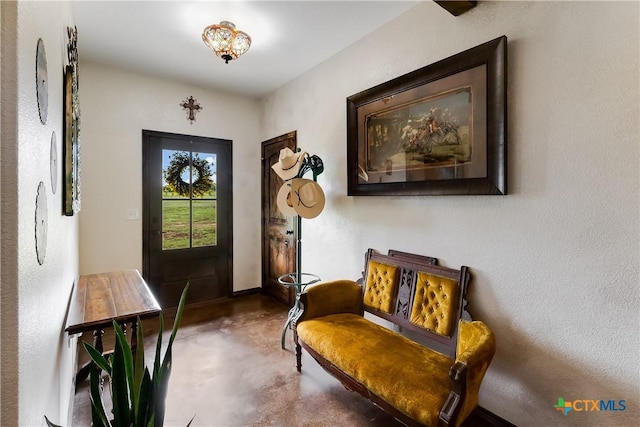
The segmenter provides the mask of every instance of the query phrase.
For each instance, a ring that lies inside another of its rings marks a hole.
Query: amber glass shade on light
[[[231,60],[236,59],[247,51],[251,44],[251,37],[243,31],[238,31],[233,23],[226,21],[221,21],[220,24],[211,25],[205,28],[202,35],[203,40],[212,50],[217,56],[223,59],[227,63]]]

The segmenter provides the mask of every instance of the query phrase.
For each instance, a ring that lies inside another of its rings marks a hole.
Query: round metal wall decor
[[[48,223],[48,213],[46,192],[44,184],[41,180],[38,186],[35,211],[35,238],[36,252],[38,263],[43,265],[46,254],[47,241]]]
[[[48,111],[48,88],[47,65],[46,55],[43,40],[39,39],[37,44],[36,63],[36,84],[38,105],[40,120],[42,124],[46,124]]]
[[[50,152],[50,172],[51,186],[53,194],[55,194],[57,189],[57,148],[56,135],[54,130],[51,135]]]

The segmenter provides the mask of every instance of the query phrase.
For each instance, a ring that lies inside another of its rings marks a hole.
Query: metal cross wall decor
[[[190,96],[180,104],[184,110],[188,110],[187,113],[187,118],[191,124],[196,120],[195,113],[203,110],[199,103],[195,100],[193,96]]]

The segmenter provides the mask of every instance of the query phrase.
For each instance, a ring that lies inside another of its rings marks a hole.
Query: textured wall
[[[3,156],[3,168],[17,168],[17,223],[7,224],[7,227],[17,227],[17,252],[7,254],[3,253],[3,265],[6,255],[13,258],[6,262],[17,262],[17,278],[7,290],[3,279],[2,304],[12,310],[17,306],[18,312],[16,359],[2,357],[3,372],[7,363],[17,369],[17,381],[8,392],[3,388],[3,398],[8,395],[8,402],[18,402],[18,419],[15,418],[15,408],[8,408],[9,419],[3,416],[3,425],[18,425],[33,426],[42,425],[45,413],[53,420],[68,424],[68,413],[72,392],[73,364],[76,345],[64,331],[68,301],[78,270],[77,217],[62,216],[62,135],[63,105],[62,80],[64,62],[66,58],[66,27],[74,24],[69,3],[31,2],[18,2],[17,9],[16,37],[17,41],[17,79],[8,83],[17,85],[17,102],[3,106],[3,110],[17,107],[17,131],[7,143],[17,143],[17,163],[9,164]],[[41,266],[37,260],[34,237],[35,204],[38,185],[41,180],[44,184],[48,210],[48,232],[45,258]],[[48,89],[48,114],[46,124],[41,124],[38,111],[35,70],[37,41],[43,39],[47,61]],[[51,183],[49,162],[52,131],[57,135],[57,181],[55,195]],[[3,91],[6,83],[3,69]],[[6,191],[3,187],[3,204]]]
[[[0,268],[0,396],[0,426],[3,420],[17,421],[18,417],[18,398],[17,394],[18,374],[18,322],[17,283],[18,265],[17,229],[18,197],[17,190],[18,172],[16,167],[18,154],[17,133],[17,110],[15,106],[17,102],[17,62],[16,55],[17,33],[17,2],[0,2],[0,46],[2,59],[0,65],[0,99],[1,103],[0,142],[0,236],[1,263]]]
[[[394,248],[438,257],[447,266],[469,265],[474,278],[470,294],[470,311],[496,331],[498,351],[482,388],[480,405],[521,426],[562,425],[637,425],[639,400],[639,206],[639,4],[635,2],[480,2],[476,8],[456,19],[432,2],[426,2],[296,79],[263,100],[260,131],[262,140],[296,129],[300,147],[323,158],[326,172],[318,178],[327,196],[325,211],[314,220],[304,220],[303,269],[329,279],[359,276],[365,248]],[[494,38],[508,35],[509,196],[423,197],[347,197],[345,97]],[[627,412],[571,412],[566,417],[552,408],[560,396],[566,399],[626,399]]]
[[[257,101],[235,96],[220,94],[194,87],[124,72],[92,63],[81,63],[82,85],[80,92],[82,112],[82,213],[80,221],[80,273],[85,274],[131,268],[142,270],[142,220],[127,220],[127,209],[134,208],[142,215],[142,129],[226,139],[232,140],[233,171],[234,259],[234,291],[260,287],[260,142],[258,138],[259,107]],[[187,120],[185,111],[178,105],[189,96],[194,96],[203,108],[196,116],[196,121],[192,124]]]

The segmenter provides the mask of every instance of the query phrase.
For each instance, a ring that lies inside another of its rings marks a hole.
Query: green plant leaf
[[[160,313],[159,318],[159,328],[158,336],[156,344],[156,348],[154,361],[153,378],[155,380],[159,373],[160,367],[160,362],[162,346],[162,339],[164,328],[164,321],[162,313]]]
[[[169,347],[171,347],[177,333],[179,326],[181,322],[183,312],[186,302],[186,298],[187,294],[190,284],[189,280],[182,292],[179,302],[175,317],[171,335],[169,343]]]
[[[114,329],[117,343],[122,351],[127,388],[129,393],[129,399],[127,407],[131,417],[133,420],[135,409],[135,388],[134,369],[132,351],[130,346],[126,339],[124,332],[120,326],[113,320]]]
[[[137,337],[136,346],[136,355],[134,363],[134,376],[133,411],[133,416],[136,421],[136,426],[143,425],[139,420],[146,415],[146,403],[142,406],[141,401],[143,398],[148,401],[147,397],[141,395],[141,391],[143,380],[145,373],[149,375],[145,365],[144,348],[144,335],[140,317],[137,317],[136,324]]]
[[[129,427],[131,422],[130,404],[128,386],[127,363],[122,341],[118,338],[115,343],[112,358],[111,393],[112,397],[114,419],[118,427]],[[120,326],[114,322],[114,329],[116,332],[116,336],[123,335]],[[129,363],[131,363],[131,356],[129,347]],[[126,340],[123,344],[127,347]]]
[[[61,426],[60,426],[51,422],[47,417],[46,414],[44,417],[46,422],[49,427],[63,427]]]
[[[92,422],[91,427],[109,427],[111,426],[107,419],[106,414],[104,407],[101,407],[101,402],[95,402],[92,396],[90,399],[92,410]]]
[[[145,367],[143,376],[140,387],[140,397],[138,403],[138,412],[135,421],[135,426],[142,427],[146,426],[153,413],[152,409],[153,403],[153,386],[149,370]]]
[[[90,399],[92,410],[92,427],[110,427],[104,406],[102,395],[101,376],[101,370],[94,364],[92,364],[90,370]]]
[[[155,404],[155,418],[156,420],[155,427],[162,427],[164,422],[164,418],[166,407],[166,395],[168,388],[168,382],[170,377],[171,369],[172,350],[170,344],[166,351],[159,377],[156,383]]]
[[[104,371],[109,375],[111,375],[111,367],[108,361],[101,353],[88,343],[82,342],[83,346],[88,353],[93,362],[98,365],[98,367]]]
[[[153,379],[156,386],[155,405],[155,427],[162,427],[164,422],[165,409],[166,403],[166,397],[172,364],[172,346],[178,331],[180,325],[190,283],[188,281],[182,292],[179,302],[174,321],[172,331],[162,364],[159,374],[157,382]]]
[[[160,313],[159,318],[159,330],[156,345],[155,355],[154,360],[154,364],[152,376],[152,385],[150,393],[152,397],[152,399],[149,405],[148,410],[151,415],[147,415],[150,417],[155,414],[157,401],[156,396],[157,385],[160,377],[161,377],[161,361],[162,339],[163,334],[164,330],[164,321],[162,313]]]

